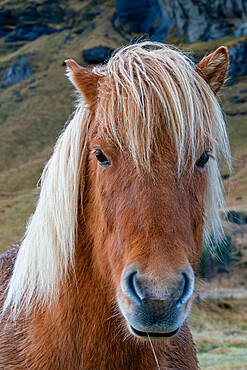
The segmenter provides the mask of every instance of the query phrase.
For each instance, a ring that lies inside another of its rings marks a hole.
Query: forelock
[[[193,63],[187,56],[175,49],[169,48],[165,45],[145,42],[140,44],[128,46],[116,52],[107,65],[95,68],[95,72],[104,77],[99,87],[99,120],[101,127],[115,143],[129,151],[137,165],[150,167],[150,159],[153,152],[161,148],[159,140],[161,131],[165,131],[174,144],[178,159],[178,173],[182,168],[181,164],[188,158],[195,160],[205,141],[213,146],[217,146],[217,140],[222,137],[220,132],[224,123],[220,107],[215,96],[206,83],[196,72]]]

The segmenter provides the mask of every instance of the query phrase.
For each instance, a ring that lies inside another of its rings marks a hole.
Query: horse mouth
[[[177,332],[178,332],[179,328],[171,332],[166,333],[156,332],[146,332],[140,331],[136,329],[132,326],[130,325],[131,330],[136,336],[144,338],[149,338],[147,337],[154,338],[166,338],[174,336]]]

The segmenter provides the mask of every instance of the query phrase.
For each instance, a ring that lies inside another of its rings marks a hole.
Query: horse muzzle
[[[141,274],[138,269],[131,265],[123,270],[121,278],[121,288],[118,292],[118,301],[120,309],[128,324],[128,329],[136,336],[145,339],[149,337],[158,339],[170,337],[176,334],[186,318],[191,308],[192,302],[192,296],[194,288],[194,274],[190,265],[182,268],[178,274],[174,275],[170,278],[165,280],[159,278],[149,277],[148,274]]]

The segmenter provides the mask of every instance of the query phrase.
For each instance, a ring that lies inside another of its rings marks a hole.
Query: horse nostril
[[[177,301],[176,303],[177,307],[181,307],[184,303],[186,303],[191,296],[193,292],[194,288],[194,274],[189,272],[182,272],[183,282],[183,289],[182,293],[180,297]]]
[[[162,303],[163,306],[166,301],[167,304],[172,301],[178,308],[185,304],[189,299],[193,293],[194,285],[194,274],[192,268],[187,268],[181,272],[180,277],[180,282],[168,287],[165,286],[165,282],[160,281],[159,284],[152,284],[152,279],[151,281],[143,280],[138,271],[134,266],[129,266],[123,270],[121,278],[121,287],[123,294],[136,304],[144,306],[151,305],[153,308],[157,306],[157,302]]]
[[[135,282],[138,271],[130,269],[128,269],[124,271],[122,275],[121,284],[122,290],[125,295],[134,301],[139,304],[141,303],[141,298],[138,294],[136,286],[136,282]]]

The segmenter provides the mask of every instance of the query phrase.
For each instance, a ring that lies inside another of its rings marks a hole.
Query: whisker
[[[118,316],[120,317],[121,315],[119,312],[117,313],[112,315],[103,321],[103,323],[104,323],[111,319],[115,317],[119,317]]]
[[[148,333],[147,334],[148,338],[152,349],[152,351],[154,355],[155,360],[157,365],[158,370],[160,370],[160,368],[156,354],[154,348],[150,337]]]
[[[121,324],[119,324],[114,330],[112,333],[112,335],[115,331],[116,332],[115,336],[112,338],[111,342],[115,340],[117,336],[118,337],[121,333]]]

